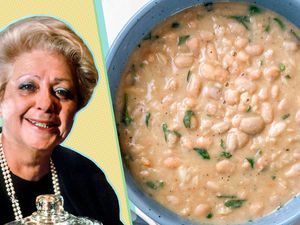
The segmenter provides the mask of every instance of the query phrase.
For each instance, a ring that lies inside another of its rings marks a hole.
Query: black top
[[[105,225],[120,225],[122,224],[119,218],[119,209],[118,200],[113,190],[107,181],[104,174],[92,161],[73,151],[59,145],[53,152],[52,159],[57,170],[59,182],[60,190],[64,200],[64,209],[68,212],[74,215],[87,217],[101,221]],[[36,211],[35,200],[38,195],[45,194],[53,194],[53,186],[50,172],[38,181],[27,181],[20,178],[11,173],[14,187],[22,212],[24,218],[32,214],[32,212]],[[0,224],[4,224],[11,221],[15,220],[12,207],[5,188],[2,171],[0,171]]]

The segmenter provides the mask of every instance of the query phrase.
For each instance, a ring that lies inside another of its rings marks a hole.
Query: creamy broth
[[[225,224],[249,221],[267,214],[279,208],[300,191],[300,151],[299,147],[300,135],[300,78],[299,30],[279,15],[252,5],[237,3],[218,3],[189,8],[169,18],[153,29],[141,42],[133,52],[125,69],[119,86],[116,103],[116,114],[119,136],[123,157],[131,173],[145,191],[160,203],[183,217],[205,223]]]

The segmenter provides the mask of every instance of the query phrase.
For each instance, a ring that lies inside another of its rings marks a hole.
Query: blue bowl
[[[194,5],[201,4],[208,2],[203,0],[157,0],[150,2],[134,15],[121,31],[114,42],[109,52],[106,62],[110,89],[113,102],[114,111],[115,109],[116,95],[118,86],[122,73],[127,62],[128,58],[144,36],[150,32],[153,28],[167,17]],[[155,221],[162,225],[199,225],[199,223],[184,219],[162,206],[146,194],[142,190],[133,178],[126,167],[124,168],[129,198],[138,208]],[[243,225],[288,225],[300,223],[300,196],[298,195],[281,208],[266,216],[251,222],[244,223]],[[278,13],[285,17],[300,28],[300,0],[261,0],[257,1],[251,0],[243,0],[245,1],[234,0],[234,2],[245,2],[257,4],[262,7],[269,9]],[[209,2],[229,2],[225,0],[213,0]]]

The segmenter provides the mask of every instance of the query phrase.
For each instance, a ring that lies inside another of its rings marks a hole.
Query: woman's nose
[[[55,106],[57,105],[55,96],[52,94],[50,90],[40,90],[38,93],[37,99],[36,100],[36,104],[38,109],[43,111],[47,113],[51,113],[54,112],[57,107]]]

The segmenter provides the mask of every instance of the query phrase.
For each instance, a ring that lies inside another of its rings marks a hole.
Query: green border
[[[104,59],[108,52],[108,42],[106,30],[105,26],[105,22],[103,13],[102,2],[101,0],[94,0],[94,4],[96,19],[98,30],[98,34],[102,51],[101,53],[102,57],[102,59]],[[122,170],[122,179],[124,187],[125,194],[127,207],[130,223],[132,225],[132,220],[130,210],[130,202],[128,198],[128,194],[127,192],[125,179],[121,156],[120,151],[119,142],[117,136],[117,132],[115,124],[114,123],[113,129],[114,127],[114,132],[116,144],[118,152],[120,167]],[[107,88],[109,91],[108,95],[109,99],[110,108],[112,117],[112,121],[115,121],[115,116],[114,116],[112,103],[110,89],[106,67],[106,63],[103,63],[104,67],[104,74],[106,77],[105,81],[106,81]]]

